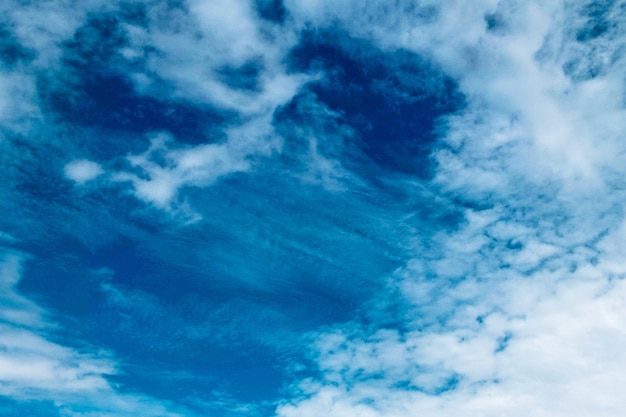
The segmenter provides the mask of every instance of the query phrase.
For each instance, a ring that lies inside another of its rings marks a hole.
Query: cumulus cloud
[[[257,136],[263,134],[254,123],[252,126],[231,129],[228,133],[228,142],[218,144],[207,144],[190,147],[170,147],[174,142],[170,135],[163,133],[154,135],[151,139],[151,144],[148,150],[141,154],[128,156],[127,159],[132,169],[139,171],[139,176],[131,171],[114,173],[113,180],[132,183],[137,197],[162,208],[171,208],[180,187],[201,187],[210,185],[221,177],[232,173],[246,171],[251,168],[247,158],[252,154],[264,154],[271,153],[273,145],[270,137],[262,144],[257,143]],[[265,124],[260,129],[267,128]]]
[[[80,185],[81,185],[98,177],[104,172],[100,165],[92,161],[86,160],[75,160],[65,165],[64,170],[65,176],[69,179]]]
[[[619,370],[626,368],[626,358],[619,349],[625,333],[623,268],[617,266],[624,253],[612,242],[623,234],[623,188],[615,183],[615,174],[624,170],[615,156],[624,153],[620,140],[626,131],[623,100],[623,79],[614,77],[625,68],[612,40],[625,29],[619,5],[611,3],[603,13],[602,34],[589,35],[591,3],[583,8],[571,2],[481,2],[468,10],[456,3],[433,9],[428,22],[412,25],[408,20],[422,18],[415,12],[399,19],[399,10],[376,5],[380,13],[357,13],[359,6],[348,2],[335,10],[328,2],[289,3],[305,22],[338,19],[355,35],[370,37],[385,49],[401,47],[428,54],[457,79],[469,106],[458,114],[447,117],[441,148],[433,152],[438,164],[435,181],[441,193],[468,204],[460,229],[437,232],[428,242],[429,251],[412,260],[391,279],[400,287],[410,312],[404,318],[403,330],[338,327],[335,331],[318,335],[317,359],[323,378],[304,380],[292,388],[295,398],[278,407],[278,416],[351,415],[372,416],[429,415],[511,416],[534,415],[557,416],[613,415],[626,407],[617,388],[625,382]],[[599,57],[613,55],[610,61]]]
[[[600,273],[586,272],[556,285],[553,277],[542,277],[545,281],[525,284],[510,277],[506,289],[490,286],[489,290],[501,297],[492,304],[474,301],[463,307],[457,307],[454,316],[444,328],[416,330],[401,334],[394,330],[379,331],[368,336],[339,333],[324,335],[319,342],[319,364],[326,378],[322,384],[307,380],[299,385],[298,391],[304,398],[296,403],[279,407],[280,416],[335,415],[393,416],[428,413],[444,416],[461,414],[475,416],[507,415],[520,416],[528,414],[582,416],[590,414],[608,416],[625,407],[617,388],[625,382],[622,374],[625,358],[619,347],[623,342],[623,282],[608,285],[600,279]]]

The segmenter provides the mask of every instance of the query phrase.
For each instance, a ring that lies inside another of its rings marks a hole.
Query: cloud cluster
[[[304,381],[294,386],[295,399],[278,408],[278,416],[350,415],[365,416],[435,415],[508,416],[536,415],[555,416],[613,415],[626,407],[617,388],[625,382],[620,369],[626,368],[626,358],[618,346],[624,343],[624,269],[619,265],[624,253],[616,244],[624,232],[622,165],[616,156],[623,154],[624,117],[623,78],[624,63],[613,40],[624,32],[623,3],[610,3],[600,13],[591,2],[584,8],[570,2],[543,3],[506,1],[481,3],[466,11],[461,4],[433,5],[428,20],[415,25],[395,9],[374,14],[355,12],[360,7],[353,3],[336,10],[323,2],[305,5],[293,2],[305,19],[337,19],[356,35],[371,37],[384,48],[408,48],[431,56],[456,78],[469,103],[466,109],[447,118],[441,148],[433,153],[438,165],[434,182],[441,193],[466,205],[464,220],[458,230],[443,230],[432,237],[416,237],[416,247],[428,247],[391,278],[402,290],[408,307],[401,330],[357,325],[318,335],[317,359],[323,378]],[[416,11],[407,15],[423,19]]]
[[[156,150],[154,139],[149,150],[143,155],[129,158],[133,166],[142,168],[150,179],[146,182],[123,172],[114,179],[128,179],[133,183],[137,197],[161,207],[171,206],[176,200],[177,191],[183,186],[206,186],[225,174],[250,170],[250,159],[266,157],[281,147],[281,140],[274,132],[271,118],[278,107],[287,103],[308,78],[301,74],[289,74],[284,66],[285,54],[298,38],[290,31],[282,31],[280,27],[265,22],[258,17],[252,3],[246,1],[224,2],[216,1],[208,3],[192,1],[179,8],[162,3],[150,8],[147,14],[147,23],[141,26],[130,24],[126,26],[129,42],[120,52],[131,61],[140,60],[143,64],[142,71],[133,75],[136,89],[144,95],[160,97],[167,93],[172,99],[185,101],[200,106],[212,106],[222,112],[234,114],[237,121],[223,129],[224,141],[165,152],[172,168],[158,167],[144,159]],[[205,142],[213,142],[212,134],[207,131]]]
[[[166,2],[148,2],[135,5],[92,1],[78,5],[63,1],[49,1],[44,3],[20,5],[6,3],[3,21],[11,38],[6,42],[15,50],[13,62],[0,69],[0,117],[6,129],[23,134],[33,120],[55,123],[55,117],[81,123],[104,122],[117,128],[138,118],[147,125],[169,125],[153,118],[166,119],[180,117],[176,112],[180,106],[191,106],[227,116],[229,124],[215,126],[207,125],[198,133],[200,145],[171,150],[167,158],[174,161],[166,168],[148,161],[154,146],[145,151],[144,156],[130,156],[128,169],[138,169],[146,180],[124,170],[106,177],[114,182],[122,179],[128,181],[139,199],[163,208],[179,205],[178,190],[186,186],[208,185],[221,176],[249,169],[251,160],[270,155],[281,147],[281,139],[273,132],[272,117],[275,110],[290,100],[309,77],[288,72],[284,65],[285,53],[298,41],[295,33],[259,18],[256,5],[248,1],[170,4]],[[79,185],[94,177],[96,171],[69,159],[65,171],[66,176]],[[93,150],[85,149],[85,155],[103,167],[116,161],[92,158]],[[137,97],[132,107],[123,110],[109,106],[132,106],[123,102],[128,96]],[[188,138],[175,137],[177,132],[163,132],[185,144]],[[161,135],[161,129],[146,132],[150,137]],[[158,102],[162,112],[149,108]],[[120,97],[121,103],[113,103],[111,97]],[[112,133],[96,131],[96,135],[107,135]],[[113,157],[122,158],[129,155],[121,154]]]

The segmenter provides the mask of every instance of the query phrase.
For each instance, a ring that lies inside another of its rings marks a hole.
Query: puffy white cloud
[[[457,1],[434,7],[428,21],[416,9],[406,17],[399,18],[403,2],[387,8],[380,2],[371,7],[378,13],[363,12],[359,3],[350,1],[336,7],[325,1],[307,2],[290,1],[289,5],[301,21],[339,20],[353,35],[372,39],[383,48],[407,48],[431,57],[456,79],[467,100],[467,108],[448,118],[441,149],[434,153],[438,166],[435,181],[441,194],[469,204],[458,230],[443,230],[427,240],[429,251],[417,255],[391,279],[401,290],[409,312],[401,318],[403,330],[373,330],[354,324],[319,334],[316,350],[322,378],[304,380],[293,387],[293,397],[278,408],[278,416],[403,416],[408,415],[467,416],[609,416],[625,412],[626,404],[618,390],[625,382],[626,357],[620,348],[625,339],[623,252],[618,242],[623,233],[623,165],[617,156],[623,154],[625,127],[623,94],[624,59],[615,52],[624,29],[623,2],[609,3],[604,14],[606,31],[593,38],[580,40],[589,18],[575,2],[523,2],[509,1],[472,3],[471,10]],[[490,30],[486,17],[496,20]]]
[[[233,129],[228,132],[228,141],[224,143],[170,148],[173,140],[166,132],[152,136],[150,148],[144,153],[127,157],[132,169],[139,170],[139,176],[131,172],[117,172],[112,178],[117,181],[129,181],[133,184],[136,197],[162,208],[173,208],[172,203],[176,203],[176,198],[179,188],[186,186],[202,187],[210,185],[224,175],[248,170],[251,166],[246,158],[252,154],[266,154],[281,143],[270,137],[269,131],[263,143],[258,143],[257,136],[262,135],[261,130],[256,130],[258,125],[255,124]],[[269,130],[266,123],[258,128]]]
[[[67,164],[64,168],[65,176],[69,179],[80,185],[81,185],[98,177],[104,172],[100,165],[92,161],[80,159],[82,160],[75,160]]]
[[[624,286],[622,281],[603,289],[601,280],[586,279],[557,285],[547,285],[536,292],[537,298],[523,305],[524,315],[514,316],[496,311],[484,316],[480,324],[463,323],[452,329],[414,331],[401,335],[394,331],[378,332],[364,339],[332,334],[322,337],[320,344],[320,365],[325,374],[325,384],[317,387],[305,381],[301,389],[312,390],[314,394],[294,404],[281,407],[278,414],[282,416],[309,415],[346,415],[397,416],[411,414],[490,416],[557,415],[577,416],[594,415],[609,416],[624,409],[626,405],[618,391],[625,378],[622,372],[626,359],[620,346],[624,343]],[[533,290],[518,282],[503,295],[512,299],[526,295]],[[547,293],[556,288],[556,294]]]

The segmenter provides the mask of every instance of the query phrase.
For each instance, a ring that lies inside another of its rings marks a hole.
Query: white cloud
[[[110,4],[97,0],[89,0],[78,3],[66,0],[46,0],[27,4],[13,0],[2,2],[0,7],[18,41],[25,47],[35,52],[34,66],[40,69],[45,68],[49,70],[56,66],[62,53],[62,43],[71,38],[90,12],[110,10]]]
[[[503,299],[475,301],[466,310],[457,306],[453,322],[443,328],[417,330],[402,334],[388,330],[368,336],[332,333],[321,337],[319,365],[324,372],[324,382],[316,386],[305,380],[299,389],[313,392],[292,404],[286,404],[278,409],[278,416],[343,415],[386,416],[417,415],[522,416],[530,414],[550,416],[611,416],[625,409],[626,403],[618,390],[626,382],[622,370],[626,364],[626,356],[621,348],[626,333],[623,304],[626,287],[622,281],[608,287],[587,272],[559,284],[534,282],[527,284],[518,280],[490,290]],[[516,315],[506,306],[509,301],[520,305],[524,315]],[[454,378],[457,384],[443,394],[436,393]],[[487,310],[480,324],[476,321],[476,310]]]
[[[236,115],[236,120],[223,129],[227,140],[217,144],[208,136],[206,143],[194,146],[171,146],[175,141],[158,139],[159,145],[154,142],[146,152],[128,157],[133,169],[112,174],[113,181],[131,182],[135,194],[138,198],[164,209],[181,208],[179,193],[184,186],[204,187],[231,173],[250,170],[252,158],[267,157],[280,148],[281,140],[273,130],[272,119],[275,110],[289,101],[309,78],[301,74],[290,74],[284,66],[285,55],[297,41],[296,33],[264,22],[257,17],[251,3],[241,0],[225,2],[219,0],[210,2],[190,1],[183,7],[176,7],[163,2],[147,8],[147,27],[141,27],[125,23],[123,27],[130,43],[119,50],[127,59],[145,59],[145,69],[132,75],[137,91],[142,94],[162,98],[165,83],[166,93],[171,99],[203,106],[211,106]],[[237,79],[237,70],[247,65],[254,67],[254,74],[241,76],[250,78],[250,86],[243,88],[223,77],[223,73],[233,73]],[[165,165],[153,159],[157,154],[166,161]],[[161,137],[170,135],[165,131]]]
[[[2,250],[0,264],[0,322],[0,395],[7,396],[19,401],[42,400],[51,400],[64,416],[134,416],[138,415],[153,416],[181,416],[170,410],[174,407],[154,398],[140,394],[127,394],[119,392],[107,379],[108,375],[119,373],[115,360],[107,352],[96,352],[82,351],[50,341],[50,335],[54,333],[56,325],[50,321],[47,313],[34,303],[18,293],[16,289],[21,273],[21,265],[25,258],[23,254]]]
[[[624,166],[618,157],[624,154],[624,60],[616,51],[624,32],[623,1],[608,6],[606,33],[585,42],[575,39],[582,23],[581,7],[572,2],[546,2],[486,1],[468,5],[451,1],[421,24],[419,12],[400,18],[403,1],[391,8],[376,2],[366,12],[358,2],[333,3],[288,1],[289,7],[301,22],[339,21],[355,36],[366,37],[391,50],[402,46],[430,57],[456,78],[468,104],[462,112],[447,118],[447,131],[442,138],[445,148],[434,153],[438,166],[435,182],[440,193],[476,208],[466,209],[461,227],[455,231],[443,230],[427,241],[429,250],[412,259],[392,280],[401,288],[409,313],[401,318],[404,330],[371,330],[354,324],[319,334],[317,361],[323,376],[316,380],[305,380],[293,386],[293,397],[278,408],[278,417],[345,416],[383,417],[414,415],[459,416],[611,416],[626,413],[626,402],[618,390],[625,382],[626,356],[621,348],[626,334],[624,299],[626,292],[623,245],[617,243],[624,235],[623,184]],[[502,27],[488,32],[484,16],[495,12]],[[574,60],[578,73],[568,72]]]
[[[177,194],[180,188],[186,186],[202,187],[210,185],[221,177],[232,173],[246,171],[251,167],[246,157],[254,153],[263,154],[272,150],[271,142],[257,143],[256,137],[260,132],[248,132],[255,125],[229,130],[228,142],[219,144],[207,144],[190,147],[169,148],[174,141],[168,134],[162,133],[153,136],[148,150],[141,154],[128,156],[127,159],[133,169],[139,171],[139,175],[132,172],[119,172],[113,175],[114,181],[129,181],[133,184],[136,197],[162,208],[172,208],[172,202],[176,203]],[[254,137],[247,137],[248,133]]]
[[[69,179],[80,185],[81,185],[98,177],[104,172],[100,165],[92,161],[80,159],[82,160],[75,160],[67,164],[64,168],[65,176]]]
[[[306,79],[301,75],[287,73],[282,64],[286,51],[298,41],[293,31],[264,24],[255,15],[251,3],[247,1],[225,1],[217,0],[212,2],[192,1],[188,3],[189,11],[172,14],[172,11],[156,7],[150,10],[150,30],[141,39],[143,47],[150,46],[160,52],[149,56],[148,63],[151,70],[162,78],[171,82],[177,87],[176,95],[204,103],[210,103],[222,108],[236,111],[245,117],[268,117],[277,106],[283,104],[291,98]],[[220,78],[219,73],[225,68],[235,69],[251,63],[258,67],[258,88],[246,90],[232,86]]]
[[[211,106],[235,116],[229,126],[224,128],[227,139],[226,143],[214,144],[210,136],[204,144],[166,151],[176,167],[163,167],[149,160],[150,152],[134,157],[134,165],[148,177],[141,178],[131,173],[112,174],[114,178],[128,180],[139,198],[163,208],[171,207],[183,186],[208,186],[221,176],[249,169],[250,159],[269,155],[280,147],[280,141],[273,131],[272,118],[275,109],[289,101],[309,78],[302,75],[289,73],[284,66],[285,55],[297,41],[296,32],[267,23],[257,17],[252,3],[244,0],[226,1],[217,0],[209,2],[191,1],[180,7],[166,2],[149,3],[146,7],[146,26],[122,22],[119,28],[129,42],[119,46],[120,59],[125,58],[137,72],[130,74],[138,93],[207,107]],[[17,42],[32,54],[32,60],[22,62],[16,70],[0,70],[0,118],[5,127],[24,134],[29,122],[38,118],[45,122],[47,118],[40,114],[36,84],[37,76],[62,71],[64,49],[79,29],[95,14],[114,12],[121,7],[119,3],[94,0],[78,3],[62,0],[49,0],[30,4],[10,1],[0,7]],[[100,167],[89,161],[71,161],[65,168],[65,176],[78,184],[83,184],[103,173]],[[254,67],[255,74],[249,75],[251,86],[242,88],[224,77],[224,73],[235,73],[247,65]]]

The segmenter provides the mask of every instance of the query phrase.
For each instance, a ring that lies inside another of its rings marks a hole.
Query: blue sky
[[[4,1],[0,8],[0,270],[0,416],[298,417],[495,416],[615,416],[626,411],[622,388],[626,382],[625,235],[625,72],[626,5],[625,1],[355,1],[247,0],[127,1]]]

